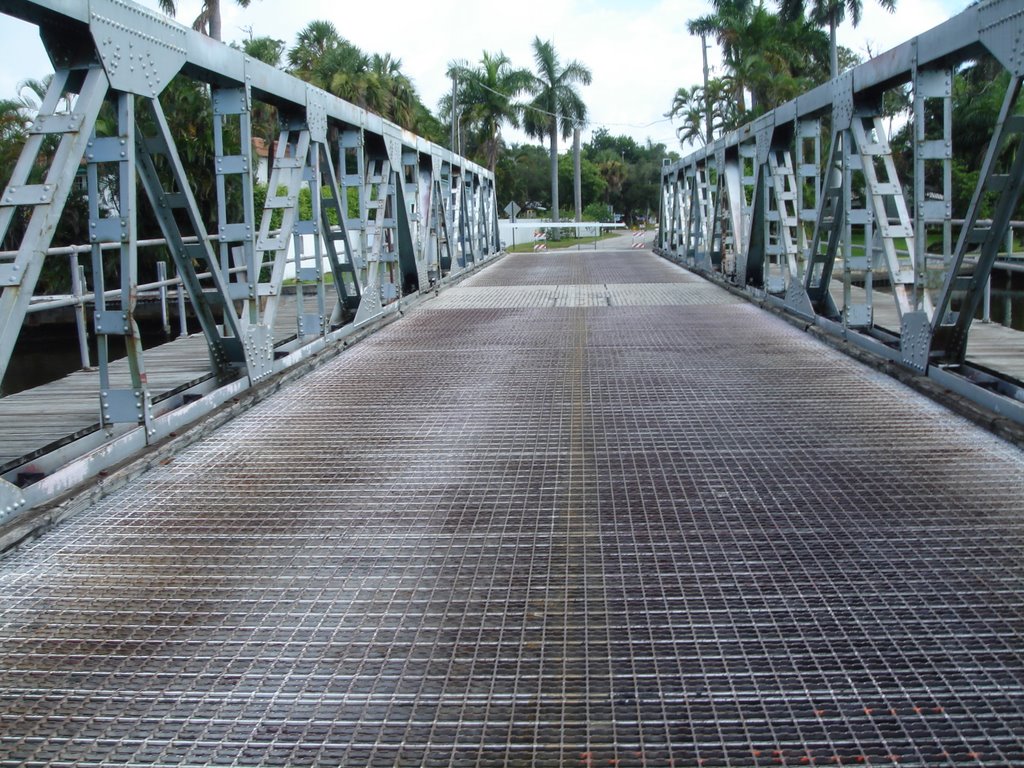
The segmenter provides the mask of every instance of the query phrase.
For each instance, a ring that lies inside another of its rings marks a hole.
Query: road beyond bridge
[[[343,765],[364,766],[1024,765],[1024,459],[1019,450],[726,291],[644,251],[511,255],[455,286],[0,563],[0,765]]]

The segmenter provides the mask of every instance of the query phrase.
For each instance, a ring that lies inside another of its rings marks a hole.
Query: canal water
[[[990,316],[993,323],[998,323],[1024,332],[1024,273],[998,272],[992,275]],[[980,310],[976,317],[981,318]]]

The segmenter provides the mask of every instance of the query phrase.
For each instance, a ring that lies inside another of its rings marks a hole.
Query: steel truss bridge
[[[57,73],[0,207],[4,229],[19,215],[28,234],[0,266],[3,364],[7,365],[44,259],[69,260],[80,285],[54,304],[94,309],[97,368],[0,399],[4,476],[0,571],[0,766],[604,766],[951,765],[1024,766],[1024,465],[1021,449],[879,370],[900,362],[924,389],[934,379],[991,407],[972,414],[1010,433],[1018,414],[1014,376],[976,365],[970,308],[1021,190],[1017,72],[980,183],[1000,200],[991,226],[978,221],[975,201],[954,247],[952,213],[928,194],[907,207],[877,115],[877,90],[912,78],[920,112],[946,115],[915,150],[948,184],[949,70],[984,47],[1012,67],[1022,65],[1020,3],[983,4],[667,170],[659,259],[626,234],[586,251],[500,255],[491,175],[468,162],[129,2],[0,1],[0,9],[38,24]],[[203,221],[159,98],[177,72],[207,82],[213,105],[217,221]],[[135,317],[140,293],[181,288],[199,321],[199,332],[143,351]],[[84,169],[96,284],[82,284],[77,250],[48,247],[78,169]],[[251,117],[254,100],[276,105],[283,122],[265,210],[251,205]],[[174,271],[156,284],[138,285],[139,198],[155,209]],[[921,227],[936,228],[948,252],[919,268]],[[805,332],[811,325],[855,345],[874,368]],[[818,161],[824,120],[831,120],[831,160]],[[875,305],[887,267],[892,315]],[[107,341],[125,337],[128,358],[111,362]],[[116,126],[96,131],[103,102],[113,104]],[[45,170],[36,155],[45,142],[57,151]],[[1003,351],[1024,335],[1002,328]]]
[[[82,165],[87,169],[94,330],[98,337],[95,416],[73,430],[77,441],[56,440],[24,457],[9,457],[0,486],[0,515],[58,496],[84,474],[93,476],[146,446],[163,440],[186,424],[361,327],[479,263],[498,252],[494,182],[492,173],[357,107],[131,2],[3,2],[0,11],[36,23],[57,69],[0,205],[0,234],[6,233],[17,215],[29,219],[18,251],[0,254],[0,376],[6,373],[21,328],[30,304],[55,229]],[[150,289],[181,285],[201,327],[210,360],[208,375],[154,392],[134,314],[139,293],[137,217],[143,196],[154,210],[176,273],[174,280],[146,285]],[[208,84],[213,108],[217,216],[208,228],[191,192],[198,179],[189,179],[158,97],[178,73]],[[281,124],[263,211],[253,208],[252,110],[256,101],[276,107]],[[126,342],[129,377],[112,376],[108,345],[112,336]],[[291,324],[274,327],[284,303],[286,274],[296,287]],[[116,127],[99,136],[96,121],[107,101],[116,108]],[[51,158],[39,154],[49,136],[58,141]],[[301,190],[310,191],[312,213],[302,214]],[[77,257],[72,264],[72,280],[80,280]],[[243,202],[236,213],[230,204],[233,194]],[[50,164],[37,180],[40,162]]]
[[[979,3],[941,25],[847,72],[663,169],[659,252],[837,337],[930,378],[1017,422],[1024,422],[1024,392],[1018,379],[969,362],[968,339],[1024,187],[1024,116],[1020,112],[1024,25],[1018,1]],[[968,211],[953,212],[951,193],[953,147],[952,102],[953,76],[958,66],[983,54],[992,55],[1011,75]],[[882,111],[883,93],[910,84],[913,100],[913,179],[898,177]],[[991,219],[982,219],[979,214],[985,196],[996,199]]]

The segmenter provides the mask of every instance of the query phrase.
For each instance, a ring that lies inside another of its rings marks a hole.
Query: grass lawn
[[[624,230],[614,230],[605,232],[598,236],[576,237],[572,237],[555,240],[548,240],[544,241],[549,249],[567,248],[579,245],[589,245],[601,240],[607,239],[621,233]],[[517,243],[514,247],[510,246],[505,249],[510,253],[532,252],[534,247],[535,243],[528,235],[524,235],[529,239],[524,243]]]

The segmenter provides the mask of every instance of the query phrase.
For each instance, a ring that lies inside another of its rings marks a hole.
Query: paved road
[[[645,252],[511,255],[422,307],[0,564],[0,765],[657,766],[661,765],[1024,765],[1024,460],[1020,452],[891,381]]]

